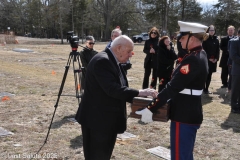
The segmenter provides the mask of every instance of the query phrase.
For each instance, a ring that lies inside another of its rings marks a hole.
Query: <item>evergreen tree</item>
[[[239,17],[240,19],[240,14],[239,9],[240,11],[240,5],[238,1],[239,0],[219,0],[217,4],[213,6],[217,9],[217,15],[215,20],[215,24],[218,29],[220,34],[223,35],[225,35],[228,27],[230,25],[232,25],[236,27],[240,26]]]

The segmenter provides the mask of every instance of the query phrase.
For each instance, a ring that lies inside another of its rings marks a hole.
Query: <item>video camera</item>
[[[79,37],[75,35],[73,31],[69,31],[68,33],[67,31],[67,42],[68,40],[72,48],[78,48],[79,44]]]

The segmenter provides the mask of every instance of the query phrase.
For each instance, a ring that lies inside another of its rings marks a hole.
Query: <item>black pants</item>
[[[143,89],[148,88],[149,88],[149,77],[151,73],[151,69],[152,71],[152,77],[151,86],[156,89],[157,79],[157,69],[152,68],[150,67],[146,67],[145,69],[143,83],[142,87]]]
[[[234,109],[240,109],[240,84],[239,86],[240,79],[240,75],[232,75],[232,81],[231,96],[231,108]]]
[[[222,67],[221,76],[222,84],[225,86],[229,85],[228,84],[228,67],[226,66],[227,67]]]
[[[232,77],[231,72],[231,67],[228,67],[229,78],[228,83],[228,90],[231,90]]]
[[[158,88],[158,92],[162,92],[160,91],[165,88],[166,84],[169,82],[171,78],[169,77],[159,77],[159,83]]]
[[[211,81],[212,76],[212,72],[209,72],[205,83],[204,90],[204,91],[208,91],[209,86]]]
[[[114,146],[116,141],[117,133],[112,131],[99,131],[93,130],[87,127],[82,125],[81,128],[82,126],[83,145],[84,154],[85,160],[109,160],[111,157]]]

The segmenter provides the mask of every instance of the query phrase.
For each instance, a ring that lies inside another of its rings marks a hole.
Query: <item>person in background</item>
[[[112,46],[111,45],[111,44],[114,39],[123,34],[122,33],[122,32],[120,28],[119,27],[115,28],[113,31],[112,29],[111,36],[111,40],[107,45],[104,51],[105,51]]]
[[[131,103],[134,97],[139,96],[143,97],[148,96],[156,97],[158,93],[155,89],[143,89],[137,90],[128,87],[128,82],[120,63],[125,63],[132,55],[134,45],[131,39],[128,36],[122,35],[113,40],[111,47],[106,50],[106,52],[101,52],[93,57],[88,66],[88,70],[86,76],[85,90],[83,95],[75,118],[81,125],[82,130],[83,146],[84,156],[86,160],[110,160],[117,136],[118,133],[122,133],[126,130],[127,124],[127,118],[126,101]]]
[[[83,68],[84,66],[84,70],[83,73],[84,71],[81,81],[81,89],[85,90],[84,89],[85,85],[85,73],[86,75],[88,65],[90,61],[98,52],[93,49],[95,42],[95,40],[93,36],[87,36],[86,39],[86,43],[85,41],[86,46],[83,50],[79,52],[80,57],[82,65]]]
[[[148,88],[156,88],[157,80],[157,61],[158,45],[159,37],[160,35],[158,29],[155,27],[154,27],[150,29],[149,34],[149,39],[145,41],[145,42],[144,46],[143,51],[146,55],[146,56],[144,60],[144,75],[142,87],[143,89]],[[152,77],[151,84],[149,87],[149,77],[151,73],[152,70]]]
[[[221,75],[222,84],[224,84],[220,87],[223,88],[227,88],[228,86],[228,75],[229,75],[228,71],[228,67],[227,62],[229,57],[228,44],[229,40],[233,38],[234,38],[235,27],[233,26],[229,26],[227,30],[227,34],[229,34],[225,37],[221,38],[220,47],[220,48],[222,51],[222,55],[220,60],[219,67],[221,67],[222,68]]]
[[[111,45],[111,44],[114,39],[123,34],[122,33],[122,32],[119,26],[117,26],[113,31],[112,29],[111,36],[111,40],[106,47],[104,51],[105,51],[112,46]],[[131,65],[130,60],[129,60],[125,63],[121,63],[122,66],[124,70],[126,75],[127,75],[127,70],[129,70],[131,68],[132,64]]]
[[[182,48],[181,43],[179,40],[181,39],[181,34],[178,34],[177,37],[177,48],[178,52],[177,57],[176,65],[180,62],[181,62],[184,56],[188,53],[187,50]]]
[[[232,61],[231,72],[232,79],[231,84],[232,84],[231,91],[231,113],[235,113],[240,114],[240,84],[239,86],[240,78],[240,28],[238,31],[238,37],[235,38],[229,41],[230,45],[229,51],[230,55],[229,57]]]
[[[171,75],[174,67],[174,63],[177,58],[177,56],[172,45],[170,43],[170,39],[168,36],[164,36],[160,39],[159,43],[158,60],[157,65],[158,63],[157,76],[159,79],[158,92],[160,92],[170,80],[171,79]]]
[[[220,50],[219,47],[219,41],[216,35],[216,30],[215,26],[211,25],[210,25],[207,30],[207,33],[209,33],[209,37],[205,42],[204,40],[202,45],[207,55],[208,61],[208,65],[209,69],[207,79],[205,83],[204,89],[203,91],[205,94],[209,94],[213,93],[209,91],[209,87],[211,80],[213,71],[214,72],[216,72],[217,68],[217,62],[219,59]]]
[[[146,108],[140,111],[136,111],[136,114],[142,115],[141,121],[146,122],[151,122],[153,113],[155,113],[158,109],[171,100],[170,105],[170,113],[169,117],[171,121],[170,128],[170,132],[171,160],[193,160],[193,155],[194,145],[196,137],[197,131],[200,127],[203,120],[203,113],[201,97],[204,86],[208,73],[208,61],[207,56],[205,52],[202,47],[202,41],[208,37],[208,34],[204,32],[208,27],[202,24],[178,21],[180,27],[180,31],[182,35],[180,41],[183,49],[187,49],[189,52],[177,66],[173,72],[171,80],[167,84],[163,90],[157,95],[157,98],[152,100]]]

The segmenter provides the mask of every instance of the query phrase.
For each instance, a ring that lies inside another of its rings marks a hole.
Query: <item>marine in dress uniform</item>
[[[151,103],[144,109],[135,113],[138,114],[142,114],[142,119],[148,119],[150,123],[149,117],[163,105],[168,102],[170,103],[170,116],[171,122],[170,131],[171,153],[171,160],[193,160],[193,150],[197,131],[200,127],[203,120],[201,96],[207,76],[208,72],[208,63],[207,56],[201,45],[204,37],[208,37],[205,31],[208,27],[197,23],[190,23],[186,22],[178,21],[180,27],[180,31],[182,35],[180,41],[183,48],[188,50],[188,54],[184,56],[181,62],[179,62],[172,74],[172,78],[165,87]]]

